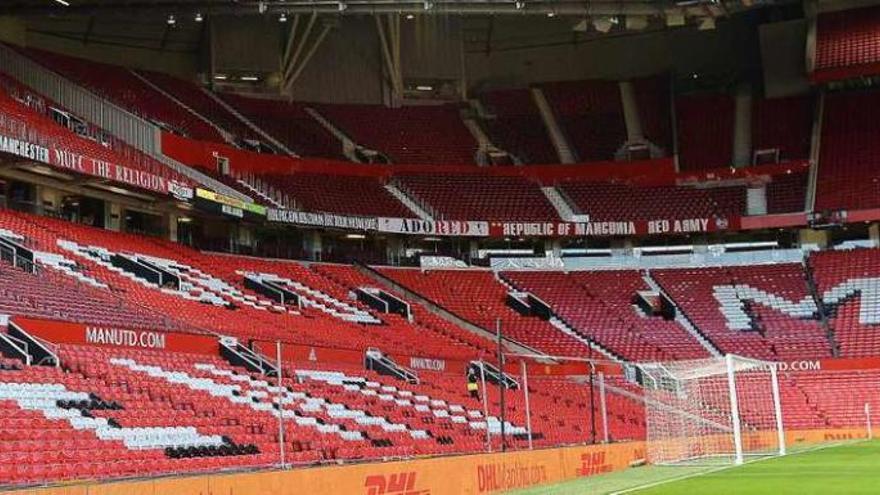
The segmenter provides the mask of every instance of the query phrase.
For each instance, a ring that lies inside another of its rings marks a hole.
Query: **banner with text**
[[[98,177],[115,182],[162,194],[168,194],[183,200],[190,200],[193,196],[193,189],[185,184],[159,176],[150,172],[139,170],[122,165],[79,154],[72,151],[59,148],[49,148],[12,137],[0,135],[0,152],[10,154],[76,173]]]
[[[14,317],[12,323],[31,335],[55,344],[95,345],[104,347],[146,349],[173,352],[181,352],[214,355],[219,354],[219,346],[217,338],[206,335],[164,332],[157,330],[132,329],[29,318]]]
[[[714,217],[714,218],[664,219],[643,221],[602,221],[573,223],[569,222],[490,222],[489,227],[489,235],[493,237],[597,237],[702,233],[729,230],[737,230],[739,226],[739,218]]]
[[[349,216],[318,212],[306,212],[283,209],[269,208],[267,212],[267,217],[269,221],[282,223],[327,228],[333,228],[353,230],[377,230],[377,219],[372,217]]]
[[[418,219],[410,219],[379,217],[378,222],[378,231],[383,232],[416,235],[461,236],[485,237],[490,235],[489,224],[484,221],[468,221],[446,220],[426,221]]]

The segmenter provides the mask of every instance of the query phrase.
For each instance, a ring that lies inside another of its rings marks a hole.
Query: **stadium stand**
[[[858,249],[855,250],[815,252],[809,259],[818,291],[822,296],[825,311],[829,318],[829,324],[840,347],[840,356],[853,357],[877,356],[880,351],[880,345],[876,338],[876,326],[880,319],[880,291],[880,249]]]
[[[136,71],[140,75],[200,115],[206,118],[227,132],[240,139],[250,139],[259,141],[261,136],[212,98],[196,83],[159,72],[151,71]]]
[[[513,154],[525,163],[557,163],[559,159],[536,106],[528,89],[511,89],[507,90],[493,90],[482,93],[478,96],[490,114],[486,121],[486,129],[493,144]]]
[[[190,180],[152,157],[133,148],[121,141],[101,133],[101,143],[96,135],[101,130],[94,127],[81,130],[82,134],[77,133],[50,117],[49,112],[52,107],[65,110],[22,86],[4,74],[0,74],[0,115],[2,128],[6,136],[14,137],[50,148],[55,148],[112,164],[123,165],[137,171],[147,172],[166,180],[173,180],[183,185],[191,184]]]
[[[673,186],[644,186],[577,181],[568,181],[559,183],[559,188],[581,212],[589,214],[592,221],[612,221],[697,218],[725,218],[745,215],[745,190],[741,187],[724,187],[707,189]],[[632,198],[651,198],[655,201],[628,201]]]
[[[642,130],[646,139],[663,149],[668,157],[672,152],[672,125],[669,81],[667,77],[658,76],[636,79],[632,81],[642,126]]]
[[[693,336],[675,322],[639,314],[632,301],[639,290],[651,290],[638,271],[599,271],[566,274],[559,272],[508,272],[501,275],[516,287],[534,294],[550,305],[558,316],[588,337],[629,361],[646,362],[708,357],[708,351],[702,347]]]
[[[303,156],[308,156],[343,159],[342,144],[317,121],[305,111],[306,104],[275,99],[251,97],[230,93],[220,93],[219,96],[256,125],[283,143],[293,152]]]
[[[59,74],[132,112],[184,136],[218,142],[226,142],[217,129],[146,84],[129,70],[120,66],[106,64],[68,56],[32,48],[22,49],[21,52],[43,66]]]
[[[876,137],[880,130],[871,109],[880,103],[880,92],[873,90],[832,93],[826,96],[824,112],[815,207],[816,211],[846,209],[877,208],[880,204],[880,174],[877,167],[878,147]]]
[[[812,78],[817,81],[826,81],[878,74],[880,59],[880,51],[874,41],[880,31],[880,10],[876,7],[862,8],[822,13],[816,21],[816,34],[814,64]]]
[[[475,163],[477,144],[464,125],[457,105],[418,105],[393,108],[376,105],[329,105],[315,105],[319,112],[340,128],[357,143],[385,154],[395,163],[414,164],[449,164],[462,165]]]
[[[751,132],[753,150],[779,149],[781,161],[801,160],[809,158],[812,128],[813,124],[813,101],[811,96],[797,96],[799,97],[753,99]]]
[[[725,167],[732,163],[732,142],[734,119],[734,100],[729,95],[715,94],[697,94],[676,97],[676,121],[678,126],[679,166],[682,171],[687,171]]]
[[[464,175],[399,175],[396,180],[415,200],[429,208],[436,218],[445,220],[550,221],[558,219],[558,215],[550,202],[542,193],[538,184],[526,178],[516,177],[488,177]]]
[[[542,85],[542,90],[551,104],[558,120],[567,135],[569,143],[576,151],[579,160],[584,162],[614,160],[616,151],[626,142],[626,129],[618,83],[614,81],[594,81],[564,82]]]
[[[768,360],[788,360],[804,358],[831,357],[831,345],[824,330],[816,318],[818,309],[811,295],[801,266],[789,264],[734,267],[653,270],[652,276],[698,329],[724,353],[733,353]]]
[[[388,192],[378,177],[301,173],[287,175],[275,174],[263,174],[260,178],[280,189],[290,197],[297,208],[301,210],[364,216],[380,216],[404,218],[414,217],[414,214]]]

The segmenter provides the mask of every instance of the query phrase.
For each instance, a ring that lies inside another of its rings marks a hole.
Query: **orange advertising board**
[[[57,487],[19,490],[1,493],[12,495],[297,495],[307,492],[311,495],[474,495],[495,494],[514,489],[554,483],[627,469],[634,461],[646,458],[644,441],[615,444],[424,459],[378,463],[232,474],[227,474],[94,484],[80,484]],[[786,431],[786,442],[789,446],[866,438],[865,430],[857,429],[824,430]]]

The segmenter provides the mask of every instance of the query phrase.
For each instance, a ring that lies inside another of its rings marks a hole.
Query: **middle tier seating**
[[[746,212],[746,199],[745,188],[741,186],[699,189],[681,186],[644,186],[580,181],[561,182],[558,187],[578,209],[581,213],[589,215],[591,221],[644,221],[661,219],[726,218],[743,216]]]
[[[427,206],[436,219],[451,220],[524,221],[555,221],[559,218],[555,209],[540,189],[540,185],[525,178],[517,177],[488,177],[464,175],[399,175],[397,179],[402,188],[419,203]]]
[[[313,212],[325,212],[345,215],[394,217],[401,218],[413,218],[415,215],[384,188],[381,178],[369,176],[339,175],[306,173],[284,174],[268,174],[260,176],[262,180],[278,188],[291,198],[297,209]]]

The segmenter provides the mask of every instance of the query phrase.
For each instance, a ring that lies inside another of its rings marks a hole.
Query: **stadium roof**
[[[161,15],[193,13],[212,14],[261,15],[269,13],[381,14],[388,13],[416,13],[462,15],[483,14],[585,16],[639,16],[677,18],[681,16],[721,17],[751,8],[790,2],[783,0],[604,0],[596,1],[552,0],[278,0],[32,0],[6,0],[0,8],[0,14],[13,15],[90,15],[115,13],[120,15],[143,14]]]

